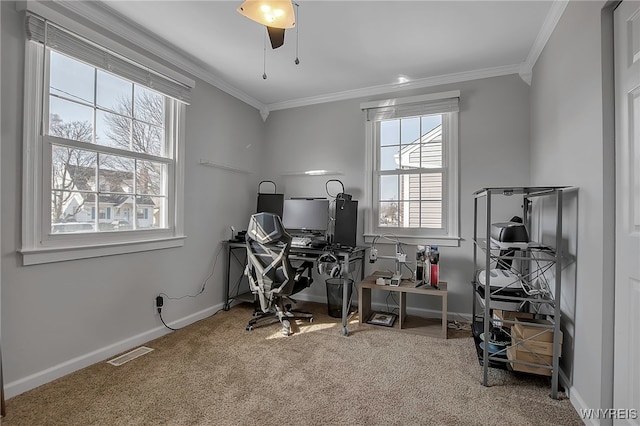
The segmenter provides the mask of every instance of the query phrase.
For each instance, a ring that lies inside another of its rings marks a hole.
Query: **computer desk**
[[[227,256],[225,290],[225,298],[224,310],[229,310],[231,301],[238,300],[245,302],[254,302],[254,296],[250,291],[240,294],[230,295],[231,268],[234,263],[238,267],[240,267],[242,272],[235,282],[235,288],[239,289],[243,277],[244,269],[246,265],[246,243],[239,241],[231,240],[225,242],[227,247]],[[334,249],[332,252],[340,261],[344,265],[350,265],[360,261],[359,276],[359,281],[364,280],[365,258],[366,247],[355,247],[353,248],[344,248]],[[299,247],[291,247],[289,258],[290,260],[307,261],[316,261],[322,254],[326,252],[323,248]],[[347,322],[348,321],[350,301],[348,296],[349,287],[343,284],[342,311],[342,334],[347,337],[348,333]],[[345,280],[349,280],[349,270],[352,268],[342,267],[342,272],[341,277]]]

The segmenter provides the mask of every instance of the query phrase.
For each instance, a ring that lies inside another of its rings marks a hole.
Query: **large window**
[[[188,87],[168,78],[36,16],[28,15],[26,28],[29,41],[26,47],[23,217],[23,252],[25,264],[38,263],[176,246],[182,244],[182,152],[185,103],[188,99]]]
[[[164,229],[168,228],[168,192],[169,170],[173,168],[171,138],[165,138],[165,123],[172,118],[165,115],[165,105],[174,101],[163,95],[54,51],[49,51],[48,124],[45,128],[44,140],[51,152],[51,229],[55,229],[56,224],[68,222],[87,222],[93,227],[71,232],[106,232],[110,231]],[[130,211],[139,211],[135,221],[130,216]],[[145,213],[148,209],[154,211],[151,220]]]
[[[368,185],[367,197],[370,209],[366,217],[366,236],[390,234],[407,238],[428,239],[430,244],[458,245],[457,176],[457,136],[458,92],[448,92],[444,94],[411,97],[362,104],[367,119],[368,171],[371,179]]]

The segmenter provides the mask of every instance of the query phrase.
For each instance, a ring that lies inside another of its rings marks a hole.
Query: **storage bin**
[[[511,346],[507,348],[507,358],[510,360],[516,360],[544,365],[552,365],[552,356],[537,354],[519,349],[515,346]],[[509,364],[514,371],[524,372],[538,375],[551,376],[552,372],[552,369],[547,367],[537,367],[511,362]]]
[[[547,329],[535,326],[527,325],[527,323],[535,323],[548,325],[552,325],[551,321],[534,319],[528,320],[526,322],[516,319],[516,324],[511,328],[512,344],[520,350],[532,352],[542,355],[553,355],[553,345],[554,329]],[[561,355],[563,335],[560,330],[559,339],[559,349],[558,356]]]

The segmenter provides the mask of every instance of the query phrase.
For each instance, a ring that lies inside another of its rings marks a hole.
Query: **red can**
[[[433,286],[437,286],[439,281],[439,265],[437,264],[431,264],[430,267],[430,284]]]

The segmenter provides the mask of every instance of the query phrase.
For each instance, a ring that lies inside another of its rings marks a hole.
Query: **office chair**
[[[290,296],[295,294],[311,285],[313,262],[304,261],[298,268],[294,269],[289,259],[292,238],[287,232],[282,224],[280,217],[272,213],[263,212],[252,215],[248,227],[245,239],[247,247],[247,265],[244,273],[248,278],[250,289],[259,299],[261,312],[256,309],[256,313],[246,326],[246,330],[250,330],[259,325],[280,322],[283,327],[282,333],[288,336],[291,332],[290,319],[304,318],[310,322],[314,319],[311,313],[291,309],[291,304],[285,304],[285,299],[295,302]]]

